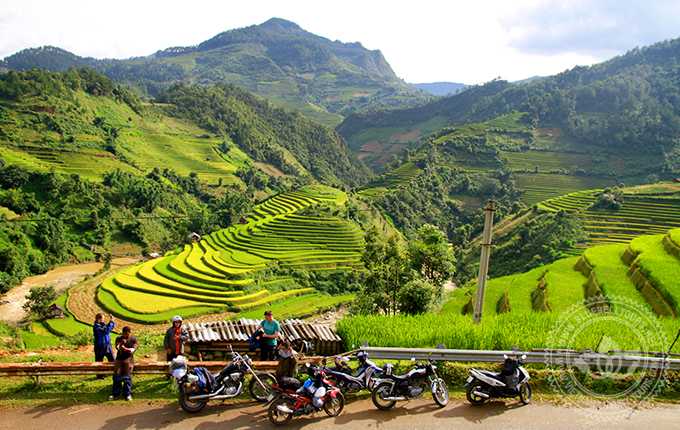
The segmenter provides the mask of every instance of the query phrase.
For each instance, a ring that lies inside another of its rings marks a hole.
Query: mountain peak
[[[300,26],[293,22],[282,18],[273,17],[258,26],[264,28],[276,30],[289,30],[287,31],[296,30],[303,30]]]

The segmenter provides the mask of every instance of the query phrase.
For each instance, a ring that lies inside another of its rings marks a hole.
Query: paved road
[[[390,412],[376,411],[369,400],[359,400],[350,403],[338,418],[330,418],[320,415],[295,419],[287,428],[316,429],[336,428],[369,430],[380,429],[489,429],[516,430],[547,429],[553,430],[618,429],[652,430],[669,429],[680,429],[680,406],[660,406],[635,410],[623,405],[592,404],[588,406],[571,406],[540,403],[520,407],[514,402],[494,402],[478,409],[460,401],[453,402],[443,409],[436,408],[432,401],[420,400],[401,404]],[[177,408],[175,404],[150,404],[136,401],[132,404],[81,405],[72,407],[50,406],[6,408],[0,409],[0,429],[23,430],[76,429],[119,430],[123,429],[156,430],[192,429],[197,430],[254,429],[272,428],[267,420],[265,410],[259,405],[248,403],[240,406],[214,404],[198,415],[188,415]]]

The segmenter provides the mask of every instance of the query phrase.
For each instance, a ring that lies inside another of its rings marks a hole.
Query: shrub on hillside
[[[53,286],[48,286],[46,287],[32,287],[26,297],[26,303],[22,306],[27,312],[36,319],[42,320],[48,317],[51,304],[56,300],[57,294]]]

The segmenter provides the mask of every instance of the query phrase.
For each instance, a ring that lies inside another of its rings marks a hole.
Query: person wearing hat
[[[187,330],[182,325],[182,320],[181,316],[174,316],[172,319],[172,326],[167,331],[164,340],[164,346],[166,353],[166,360],[171,361],[176,357],[184,354],[184,344],[189,338]]]
[[[263,361],[267,361],[274,360],[275,356],[275,351],[277,344],[277,340],[280,336],[280,323],[274,319],[271,310],[266,310],[264,314],[265,319],[261,322],[260,326],[263,332],[261,336],[260,348],[261,350],[260,359]]]

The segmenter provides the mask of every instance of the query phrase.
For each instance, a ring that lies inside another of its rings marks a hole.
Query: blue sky
[[[313,33],[347,42],[359,41],[368,48],[381,50],[398,75],[410,82],[453,81],[471,84],[484,82],[499,76],[510,80],[557,73],[573,66],[593,64],[633,48],[680,36],[680,1],[581,0],[561,1],[528,0],[478,1],[388,1],[252,0],[244,1],[164,0],[70,1],[4,0],[0,6],[0,58],[24,48],[45,45],[56,45],[83,56],[118,58],[146,55],[167,47],[193,45],[228,29],[260,23],[274,16],[291,20]]]

